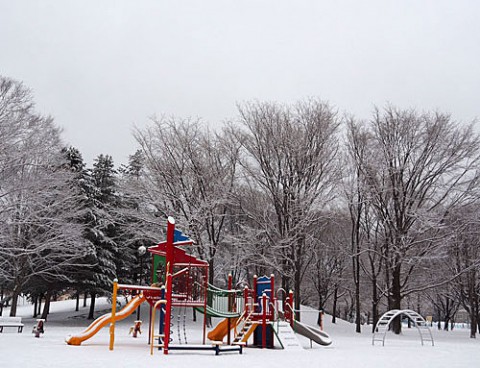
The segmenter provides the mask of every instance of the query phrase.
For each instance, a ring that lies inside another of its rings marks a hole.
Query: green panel
[[[212,317],[227,318],[234,318],[239,317],[241,313],[235,312],[227,312],[214,309],[207,305],[207,315]],[[195,307],[195,309],[201,313],[204,313],[204,308],[202,307]]]
[[[166,260],[164,256],[156,255],[154,253],[153,258],[153,283],[160,283],[165,284],[165,268]],[[160,275],[160,281],[159,278],[159,273]]]

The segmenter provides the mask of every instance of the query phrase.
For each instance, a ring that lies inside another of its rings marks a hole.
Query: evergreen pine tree
[[[100,294],[109,293],[112,289],[112,281],[117,277],[116,262],[118,258],[117,244],[115,240],[116,230],[116,221],[113,215],[113,210],[117,203],[115,175],[116,175],[112,157],[108,155],[99,155],[95,160],[91,174],[91,181],[93,185],[88,188],[87,194],[90,202],[89,206],[87,239],[93,243],[95,248],[96,261],[96,265],[93,269],[90,289],[91,301],[90,309],[88,319],[94,319],[95,300],[96,296]]]

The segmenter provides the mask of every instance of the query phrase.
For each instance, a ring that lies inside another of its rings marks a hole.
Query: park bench
[[[4,317],[0,316],[0,333],[2,333],[4,327],[17,327],[19,332],[20,334],[23,330],[24,325],[22,322],[22,318],[20,317]]]

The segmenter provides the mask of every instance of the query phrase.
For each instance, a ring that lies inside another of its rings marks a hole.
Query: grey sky
[[[470,121],[479,115],[480,63],[480,1],[402,0],[349,1],[267,0],[112,0],[76,1],[0,0],[0,74],[22,81],[33,90],[39,111],[53,115],[58,125],[64,127],[64,140],[80,149],[89,164],[100,153],[112,154],[117,165],[136,149],[131,133],[133,125],[144,127],[151,115],[199,116],[213,126],[236,115],[236,102],[254,99],[293,102],[301,98],[314,96],[327,100],[343,112],[349,112],[361,118],[369,118],[374,105],[382,106],[389,102],[401,107],[415,107],[421,110],[437,109],[451,113],[457,120]]]

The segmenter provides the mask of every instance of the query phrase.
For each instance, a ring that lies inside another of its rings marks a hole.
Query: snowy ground
[[[299,337],[305,349],[297,352],[289,352],[278,349],[270,350],[246,348],[243,355],[231,353],[215,356],[213,352],[186,352],[172,351],[167,357],[159,352],[150,356],[145,329],[140,338],[134,339],[128,335],[128,330],[134,319],[134,315],[117,324],[115,350],[108,351],[108,328],[104,328],[101,332],[80,346],[68,346],[64,341],[65,336],[82,331],[90,323],[85,319],[88,309],[83,307],[79,312],[74,312],[74,301],[52,303],[52,312],[45,326],[45,334],[40,338],[34,338],[31,332],[34,321],[31,315],[33,309],[31,305],[20,306],[18,315],[22,316],[25,323],[24,333],[18,334],[14,328],[4,329],[4,333],[0,334],[0,367],[67,367],[71,368],[88,367],[142,367],[157,366],[177,368],[186,367],[230,368],[243,367],[271,367],[275,366],[312,368],[317,367],[351,368],[373,367],[477,367],[480,360],[480,341],[469,338],[468,329],[457,329],[452,332],[445,332],[432,329],[435,341],[435,347],[429,345],[421,346],[416,329],[405,330],[401,336],[388,335],[384,348],[380,345],[372,346],[370,328],[366,327],[362,334],[355,334],[353,325],[342,321],[333,326],[326,317],[325,328],[333,340],[333,344],[327,348],[315,344],[312,349],[308,340]],[[187,318],[187,338],[189,343],[199,342],[201,334],[201,322],[191,323],[191,318]],[[99,300],[97,307],[99,314],[110,309],[105,300]],[[304,313],[302,320],[314,325],[315,317],[314,313]],[[178,339],[177,318],[172,328],[175,339]],[[183,340],[183,316],[182,314],[180,334]],[[146,317],[146,303],[142,308],[143,317]],[[187,317],[191,317],[191,310],[187,310]],[[8,315],[8,310],[4,310],[4,315]]]

